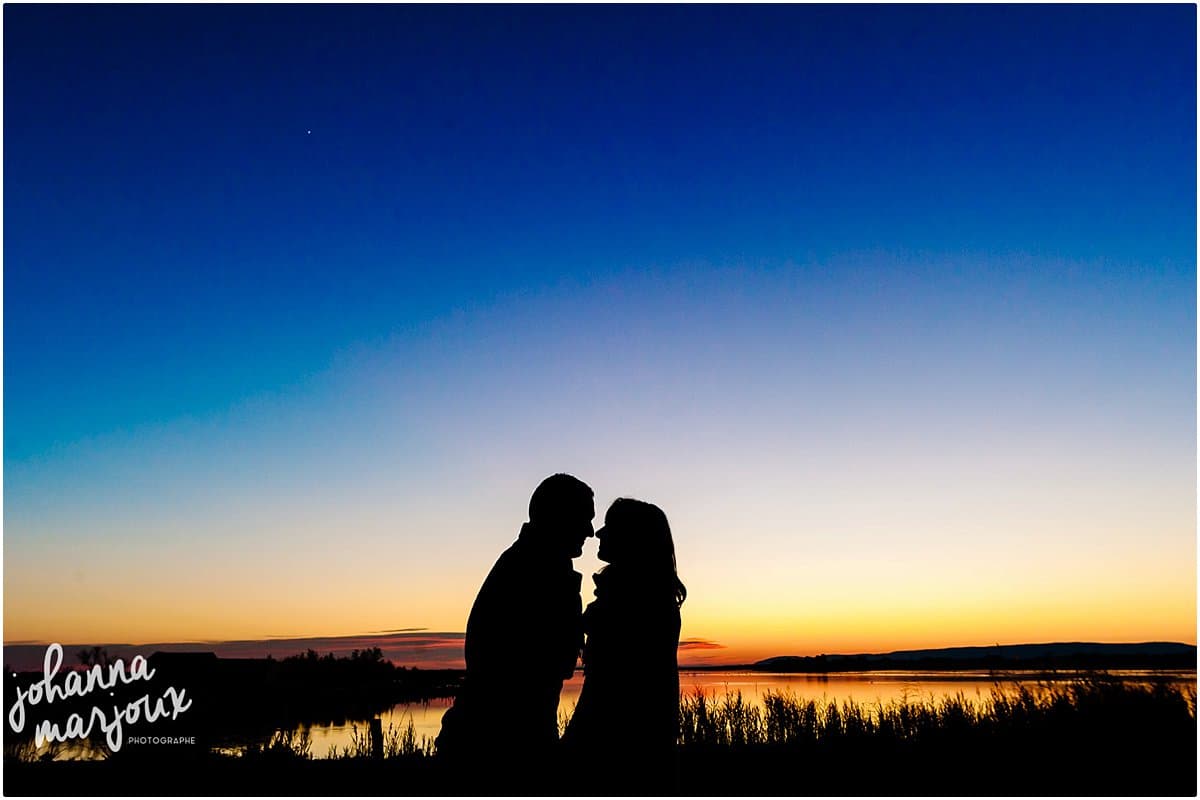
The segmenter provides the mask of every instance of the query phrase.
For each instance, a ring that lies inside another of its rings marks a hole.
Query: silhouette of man
[[[584,541],[593,534],[594,504],[592,489],[573,476],[558,473],[545,479],[534,491],[529,504],[529,521],[523,525],[518,540],[499,557],[480,589],[467,621],[465,643],[466,677],[453,706],[444,715],[437,746],[440,757],[462,769],[454,778],[489,788],[534,787],[540,775],[547,780],[558,740],[557,710],[563,681],[572,677],[583,642],[581,575],[572,569],[572,559],[581,555]]]

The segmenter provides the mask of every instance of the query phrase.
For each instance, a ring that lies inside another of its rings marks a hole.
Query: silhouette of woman
[[[578,702],[562,741],[570,761],[586,778],[590,794],[641,794],[674,793],[676,781],[676,742],[678,734],[679,681],[677,659],[681,605],[687,592],[677,575],[673,541],[666,516],[658,506],[632,499],[617,499],[606,513],[604,525],[596,534],[600,542],[598,556],[609,564],[594,576],[596,598],[584,612],[585,643],[583,653],[585,679]]]

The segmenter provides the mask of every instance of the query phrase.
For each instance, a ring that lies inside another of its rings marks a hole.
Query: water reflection
[[[854,701],[863,705],[887,704],[893,701],[914,703],[933,702],[960,694],[973,701],[987,698],[995,687],[1011,692],[1020,684],[1069,682],[1075,678],[1068,675],[1047,679],[1043,673],[1010,673],[1002,678],[982,670],[948,673],[874,672],[820,674],[733,672],[684,672],[680,674],[681,692],[690,694],[699,691],[722,698],[727,693],[740,692],[745,700],[759,707],[766,692],[789,693],[799,698],[821,702]],[[452,703],[452,699],[438,699],[425,703],[396,705],[380,715],[383,729],[405,730],[411,721],[417,742],[435,739],[440,729],[441,717]],[[332,748],[353,748],[355,734],[365,737],[367,722],[309,727],[313,758],[327,758]],[[1196,672],[1113,671],[1107,674],[1133,681],[1164,681],[1196,685]],[[559,708],[560,719],[568,719],[578,700],[583,675],[578,674],[564,685]],[[629,709],[632,723],[636,714],[636,709]]]
[[[379,714],[383,731],[405,731],[411,722],[418,744],[426,736],[431,743],[439,732],[443,714],[453,703],[453,698],[438,698],[419,703],[399,704]],[[354,751],[357,739],[367,738],[368,720],[346,721],[341,724],[301,726],[299,731],[307,731],[311,741],[311,751],[314,758],[327,758],[348,749]]]

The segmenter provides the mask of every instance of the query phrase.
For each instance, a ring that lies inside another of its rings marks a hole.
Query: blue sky
[[[724,492],[729,513],[695,520],[695,572],[720,558],[720,527],[746,515],[733,499],[797,523],[796,486],[825,486],[808,500],[839,498],[827,514],[870,552],[942,547],[917,512],[874,540],[887,515],[853,526],[857,498],[906,483],[934,507],[949,477],[968,517],[1055,485],[1065,527],[1081,531],[1116,512],[1062,490],[1063,482],[1135,507],[1147,496],[1169,519],[1130,518],[1111,541],[1194,559],[1195,411],[1195,10],[1193,6],[642,7],[156,6],[75,7],[5,6],[4,442],[7,606],[16,574],[47,575],[68,545],[89,541],[117,561],[175,529],[180,558],[197,558],[219,530],[247,549],[303,516],[315,543],[340,536],[349,552],[399,544],[436,562],[454,553],[392,530],[404,515],[447,524],[480,561],[444,576],[465,586],[423,619],[354,616],[347,631],[310,630],[298,619],[288,633],[315,635],[412,625],[451,630],[538,479],[555,470],[577,471],[606,498],[637,491],[684,516]],[[216,638],[268,632],[217,615],[188,628]],[[725,585],[714,571],[705,618],[718,627]],[[249,577],[213,566],[206,583],[234,587]],[[1013,553],[1020,520],[986,538]],[[22,637],[53,636],[53,617],[21,625]],[[295,581],[310,578],[318,561],[293,564]]]

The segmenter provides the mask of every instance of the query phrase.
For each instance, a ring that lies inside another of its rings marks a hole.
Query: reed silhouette
[[[773,693],[757,708],[737,693],[680,697],[680,764],[678,794],[691,796],[898,795],[1196,795],[1196,694],[1194,686],[1141,683],[1098,675],[1055,686],[997,686],[992,696],[976,701],[960,696],[936,702],[897,702],[881,705],[826,702]],[[382,759],[373,759],[364,740],[329,759],[317,759],[299,736],[277,738],[267,752],[203,753],[188,762],[161,748],[157,758],[135,761],[27,763],[6,747],[4,792],[11,796],[146,796],[162,794],[267,795],[461,795],[460,785],[448,764],[412,738],[405,747],[402,730]],[[595,765],[566,775],[550,794],[586,797],[598,794],[591,779],[599,769],[623,769],[621,762]],[[625,707],[631,727],[637,724],[636,708]],[[500,795],[506,792],[484,788],[479,795]]]
[[[682,793],[716,795],[805,793],[827,795],[1194,795],[1196,791],[1196,689],[1163,682],[1140,683],[1096,674],[1066,684],[997,686],[989,696],[976,703],[961,695],[936,702],[899,702],[872,705],[801,700],[786,694],[768,694],[760,708],[746,703],[739,692],[720,698],[692,695],[681,698]]]

